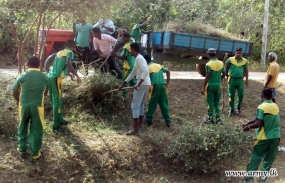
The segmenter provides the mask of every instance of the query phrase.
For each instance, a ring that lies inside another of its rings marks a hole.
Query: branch
[[[21,48],[23,51],[24,47],[24,46],[26,42],[29,37],[31,31],[36,21],[40,16],[41,15],[38,15],[33,22],[28,31],[26,34],[26,35],[23,41],[22,42],[22,46]]]
[[[20,45],[20,44],[16,33],[14,29],[11,28],[13,27],[10,22],[7,23],[5,19],[0,15],[0,18],[5,25],[9,30],[15,40],[16,44],[19,49]]]
[[[42,51],[45,44],[46,37],[43,41],[43,34],[45,27],[45,13],[43,13],[42,22],[43,22],[42,27],[42,34],[41,38],[42,36],[42,41],[40,45],[39,53],[39,57],[38,57],[40,60],[40,69],[42,72],[43,68],[42,70],[43,67],[42,60],[42,55],[43,51]]]
[[[34,47],[34,55],[37,56],[38,46],[38,42],[39,30],[41,23],[43,13],[40,13],[39,22],[37,27],[36,40]]]

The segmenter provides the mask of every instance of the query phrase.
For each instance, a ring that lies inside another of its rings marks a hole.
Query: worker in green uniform
[[[123,69],[124,69],[122,76],[122,80],[125,81],[125,80],[129,75],[133,69],[135,62],[135,58],[131,53],[130,44],[134,42],[135,42],[131,37],[129,33],[128,32],[124,32],[122,38],[125,45],[122,52],[123,52],[122,56],[119,55],[113,51],[112,50],[112,55],[124,61]],[[136,80],[134,79],[133,78],[130,82],[125,85],[126,86],[135,86],[136,84]]]
[[[28,131],[30,128],[29,143],[30,151],[33,161],[43,158],[43,154],[40,150],[42,145],[43,133],[45,127],[44,114],[44,96],[46,96],[48,91],[48,77],[44,73],[40,72],[39,68],[40,64],[40,60],[36,57],[30,57],[27,64],[29,68],[27,71],[19,75],[15,82],[13,86],[13,94],[15,99],[16,99],[19,111],[20,122],[18,130],[18,145],[19,143],[18,151],[20,157],[24,158],[26,152],[28,147],[27,144]]]
[[[159,104],[162,115],[165,121],[165,124],[169,129],[170,125],[170,121],[169,110],[168,101],[167,88],[169,84],[170,80],[170,71],[169,71],[165,68],[159,64],[158,64],[151,62],[151,58],[149,55],[145,55],[144,57],[148,64],[149,73],[150,75],[151,85],[149,93],[149,99],[148,110],[147,110],[145,123],[149,126],[152,125],[152,121],[154,112],[155,112],[157,105],[158,104]],[[165,82],[163,73],[166,73],[167,79],[167,81]]]
[[[247,59],[243,58],[242,55],[242,48],[238,48],[237,50],[236,48],[235,56],[227,59],[227,54],[224,59],[225,61],[226,59],[226,75],[228,79],[228,92],[230,109],[229,112],[229,116],[233,116],[234,114],[234,105],[235,93],[237,89],[238,95],[238,99],[236,107],[238,113],[242,112],[241,111],[241,107],[244,95],[244,85],[248,86],[248,63]],[[246,80],[244,82],[244,78],[245,76]]]
[[[204,82],[204,84],[202,88],[201,93],[206,96],[206,100],[208,111],[208,118],[203,122],[210,124],[215,124],[214,119],[214,112],[215,114],[216,120],[216,124],[222,125],[223,124],[220,118],[220,108],[221,88],[222,80],[225,76],[225,68],[223,62],[217,59],[216,56],[216,49],[212,48],[209,48],[207,52],[208,58],[210,59],[208,63],[206,65],[206,76]]]
[[[147,34],[151,31],[146,31],[142,28],[148,27],[147,26],[150,22],[150,20],[146,20],[148,21],[137,23],[139,24],[134,25],[134,26],[131,32],[131,36],[135,39],[135,42],[139,43],[140,47],[140,54],[142,55],[146,55],[145,49],[144,48],[141,43],[141,35],[143,34]]]
[[[144,28],[149,24],[150,20],[146,20],[148,21],[137,23],[139,24],[135,24],[131,32],[131,36],[135,39],[136,42],[140,43],[141,39],[141,35],[144,34],[148,34],[149,32],[150,31],[146,31],[142,29]]]
[[[252,171],[257,171],[258,167],[263,158],[262,171],[269,171],[275,159],[278,149],[279,142],[280,138],[280,122],[279,109],[276,103],[272,102],[272,89],[263,89],[262,93],[263,103],[258,106],[257,114],[255,119],[247,123],[242,125],[243,131],[248,131],[252,129],[258,128],[256,132],[256,138],[252,152],[251,159],[247,167],[247,172]],[[249,174],[246,178],[246,182],[252,182],[253,177]],[[268,177],[260,177],[261,180],[264,180]]]
[[[64,120],[63,118],[62,111],[62,86],[61,88],[62,79],[66,76],[68,69],[77,78],[77,82],[80,83],[81,81],[80,77],[78,76],[73,67],[71,63],[71,61],[74,57],[72,50],[74,50],[76,45],[74,40],[68,40],[66,43],[66,47],[65,49],[58,52],[56,56],[54,61],[53,66],[48,75],[49,79],[50,87],[49,86],[50,99],[52,103],[53,109],[53,123],[54,121],[53,127],[53,131],[57,133],[65,133],[66,131],[65,129],[60,126],[65,125],[66,125],[70,122]]]

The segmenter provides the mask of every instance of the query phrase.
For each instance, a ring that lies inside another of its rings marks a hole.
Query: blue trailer
[[[149,51],[153,49],[153,58],[155,62],[162,63],[166,61],[181,63],[190,63],[197,64],[197,69],[200,74],[204,76],[205,74],[205,65],[208,61],[206,51],[210,48],[215,48],[217,51],[217,58],[223,61],[223,58],[226,53],[230,56],[234,56],[236,48],[242,48],[244,57],[249,57],[252,53],[253,42],[251,42],[240,40],[234,40],[214,37],[204,36],[193,34],[170,32],[154,32],[146,35],[142,39],[142,44],[147,48],[145,49]]]

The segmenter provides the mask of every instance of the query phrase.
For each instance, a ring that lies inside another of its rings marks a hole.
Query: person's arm
[[[165,71],[167,80],[166,85],[167,87],[169,85],[170,81],[170,72],[171,71],[167,70]]]
[[[118,59],[125,60],[127,59],[127,52],[126,48],[123,48],[123,55],[118,55],[116,52],[112,51],[111,54],[112,55],[118,58]]]
[[[146,27],[147,25],[150,21],[148,20],[143,23],[139,25],[141,26],[139,27]]]
[[[114,30],[115,30],[113,26],[107,27],[107,25],[106,27],[104,23],[102,26],[102,28],[108,29],[107,30],[110,32],[114,32]]]
[[[16,99],[17,105],[19,104],[20,96],[20,90],[19,92],[20,86],[20,84],[21,74],[16,80],[14,84],[12,90],[13,90],[13,94],[15,101]]]
[[[94,36],[93,41],[94,50],[101,56],[103,55],[102,51],[99,49],[99,45],[96,38]]]
[[[267,86],[270,82],[272,80],[273,76],[269,75],[266,82],[264,86],[264,88],[267,88]]]
[[[71,52],[67,54],[66,60],[66,64],[68,68],[69,71],[75,76],[76,76],[77,80],[77,83],[81,83],[81,80],[77,73],[74,69],[71,63],[71,61],[74,57],[74,56],[73,52]]]
[[[141,59],[137,59],[136,61],[142,72],[141,74],[141,78],[140,79],[144,81],[149,74],[148,66],[146,61],[144,59],[140,58]],[[139,87],[142,82],[140,83],[139,81],[139,84],[137,86]]]
[[[136,76],[136,71],[137,73],[136,67],[134,67],[130,74],[125,80],[125,82],[129,82],[131,80]],[[136,64],[137,64],[137,63],[136,62]]]
[[[248,68],[248,61],[247,61],[244,67],[244,77],[246,78],[245,85],[248,86],[248,77],[249,73]]]
[[[203,86],[201,90],[202,95],[205,95],[206,86],[207,86],[210,76],[210,68],[207,64],[205,67],[206,71],[206,75]]]
[[[13,95],[15,100],[16,100],[18,106],[19,103],[20,98],[19,100],[20,93],[19,90],[13,90]]]
[[[204,82],[203,87],[201,90],[202,95],[205,95],[206,86],[208,83],[210,76],[210,72],[207,72],[206,75]]]
[[[264,118],[264,111],[262,109],[258,109],[257,112],[257,114],[256,119],[255,119],[251,121],[246,124],[243,124],[242,126],[244,131],[249,131],[249,129],[254,128],[258,128],[263,126],[264,120],[263,122]]]
[[[224,66],[223,66],[221,79],[223,80],[224,79],[226,75],[226,71]]]
[[[230,68],[230,60],[229,58],[226,62],[226,77],[228,78],[229,77],[228,73]]]
[[[270,66],[269,69],[269,74],[268,72],[269,75],[265,84],[264,87],[267,88],[267,86],[270,82],[275,74],[276,74],[277,70],[278,69],[274,66]]]
[[[113,44],[116,44],[117,40],[118,39],[116,39],[111,36],[107,35],[109,42]]]

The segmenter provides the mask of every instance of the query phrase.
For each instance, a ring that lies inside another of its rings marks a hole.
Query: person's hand
[[[243,126],[243,131],[246,132],[248,132],[250,130],[250,126],[248,125],[244,127]]]
[[[111,51],[110,55],[112,56],[116,56],[117,54],[113,51]]]
[[[242,128],[244,128],[249,124],[246,123],[244,124],[242,124]]]
[[[101,58],[102,56],[103,58],[103,54],[102,51],[98,49],[97,51]]]
[[[224,59],[225,60],[229,59],[228,58],[228,54],[225,54]]]
[[[19,101],[16,101],[17,106],[19,106]]]
[[[123,87],[124,87],[126,83],[124,82],[119,86],[118,90],[122,91],[123,89],[124,91]]]
[[[135,86],[134,87],[135,90],[139,90],[139,87],[141,87],[137,85]]]
[[[263,89],[268,88],[267,85],[264,85]]]
[[[74,81],[74,78],[75,76],[71,74],[71,76],[70,76],[72,81]]]
[[[202,88],[201,90],[201,94],[204,95],[205,95],[205,88]]]
[[[77,83],[81,83],[81,78],[77,76]]]
[[[248,87],[248,80],[246,80],[245,83],[246,87]]]

